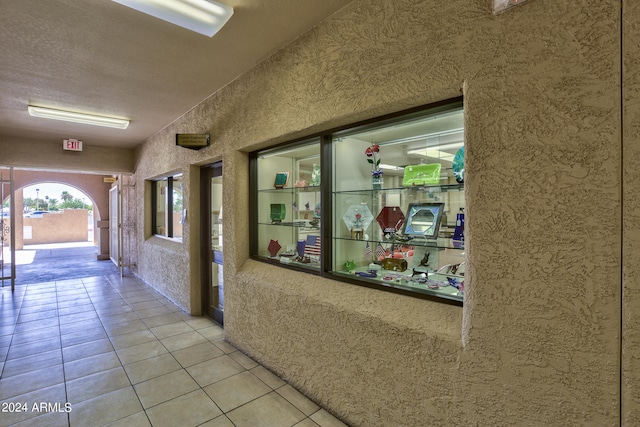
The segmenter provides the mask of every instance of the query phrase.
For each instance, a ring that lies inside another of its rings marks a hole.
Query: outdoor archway
[[[90,201],[93,207],[93,217],[94,239],[98,247],[97,259],[109,259],[109,242],[108,225],[109,203],[108,196],[111,184],[103,181],[104,176],[78,173],[65,173],[45,171],[38,171],[16,170],[14,174],[14,189],[21,189],[38,183],[52,182],[67,185],[85,194]],[[16,225],[16,232],[21,234],[22,228],[21,214],[15,218],[21,223]],[[22,206],[23,200],[15,200],[16,206]],[[15,191],[21,196],[21,191]]]
[[[89,196],[75,187],[55,182],[43,182],[16,189],[18,200],[22,195],[23,205],[16,204],[16,216],[21,210],[23,214],[23,241],[24,245],[34,244],[85,243],[89,242],[96,246],[98,242],[94,227],[93,214],[93,202]]]

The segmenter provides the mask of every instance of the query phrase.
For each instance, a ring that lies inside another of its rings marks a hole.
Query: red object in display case
[[[405,221],[405,217],[400,207],[396,206],[384,206],[376,218],[376,220],[384,233],[395,233],[399,231],[402,227]]]

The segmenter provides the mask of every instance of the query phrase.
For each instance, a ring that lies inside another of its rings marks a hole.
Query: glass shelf
[[[442,192],[453,191],[464,191],[464,184],[457,184],[443,184],[435,185],[394,187],[377,189],[358,189],[335,191],[334,194],[358,194],[362,193],[364,194],[407,191],[426,191],[426,192],[438,190]]]
[[[420,293],[449,299],[462,302],[463,300],[463,294],[455,287],[449,284],[447,277],[454,279],[459,283],[464,281],[464,276],[443,275],[438,273],[429,273],[428,278],[412,278],[410,273],[404,274],[408,272],[399,273],[393,271],[381,270],[379,275],[375,278],[360,277],[356,275],[357,271],[353,273],[341,271],[333,272],[338,276],[350,280],[356,279],[366,283],[393,288],[407,290]]]
[[[264,226],[285,227],[307,228],[311,230],[318,231],[321,229],[319,224],[316,226],[308,224],[308,220],[304,223],[298,222],[286,222],[274,223],[258,222],[258,225]]]
[[[297,261],[295,257],[283,256],[281,255],[274,257],[258,255],[257,258],[263,261],[273,264],[278,265],[282,265],[311,271],[312,272],[319,273],[320,269],[320,262],[305,262]]]
[[[287,193],[292,194],[296,192],[320,192],[320,186],[307,186],[305,187],[294,187],[272,188],[258,190],[258,192],[263,193]]]
[[[420,247],[426,247],[447,249],[457,249],[464,250],[464,241],[455,241],[450,238],[445,238],[431,239],[429,240],[416,238],[409,241],[403,242],[380,239],[358,239],[347,237],[333,237],[333,239],[357,242],[367,242],[375,247],[379,243],[386,246],[409,247],[407,246]]]

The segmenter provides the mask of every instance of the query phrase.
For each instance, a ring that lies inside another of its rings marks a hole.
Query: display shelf
[[[454,191],[464,191],[464,184],[455,183],[457,184],[443,184],[431,185],[411,186],[393,187],[374,189],[356,189],[336,191],[333,194],[361,194],[392,193],[404,191],[413,191],[417,192],[422,191],[430,192],[437,191],[443,192]]]
[[[286,222],[274,223],[258,222],[258,225],[263,226],[286,227],[303,228],[307,228],[311,230],[318,231],[320,230],[320,225],[315,226],[308,223],[310,221],[298,222]]]
[[[306,263],[304,262],[296,261],[294,257],[280,256],[275,257],[263,256],[259,255],[254,258],[264,262],[279,266],[284,266],[288,268],[305,271],[310,273],[320,274],[320,267],[321,266],[319,262],[310,262]]]
[[[451,285],[447,278],[453,279],[459,283],[464,281],[464,276],[445,275],[436,273],[430,273],[428,278],[412,278],[410,274],[404,274],[392,271],[381,270],[379,275],[375,278],[371,278],[359,276],[355,273],[366,272],[362,268],[352,272],[338,271],[334,272],[335,275],[349,281],[357,280],[367,284],[405,290],[461,302],[463,301],[463,293],[457,288]]]
[[[273,194],[283,193],[294,194],[298,192],[302,193],[309,192],[320,192],[320,186],[305,186],[303,187],[293,187],[273,188],[261,189],[257,191],[260,193],[275,193]]]
[[[459,241],[448,238],[440,238],[431,240],[419,239],[415,239],[403,242],[380,239],[358,239],[347,237],[334,236],[332,239],[359,242],[368,242],[371,246],[379,244],[386,246],[390,246],[394,245],[399,247],[404,246],[426,247],[448,249],[464,249],[464,240]]]

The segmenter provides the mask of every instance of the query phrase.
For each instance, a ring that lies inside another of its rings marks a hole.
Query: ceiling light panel
[[[112,0],[115,2],[173,24],[212,38],[226,23],[233,14],[233,8],[222,4],[212,0]]]
[[[93,125],[121,129],[126,129],[129,124],[129,120],[117,118],[93,115],[62,110],[52,109],[34,106],[28,106],[28,111],[31,116],[41,118],[51,119],[75,123]]]

